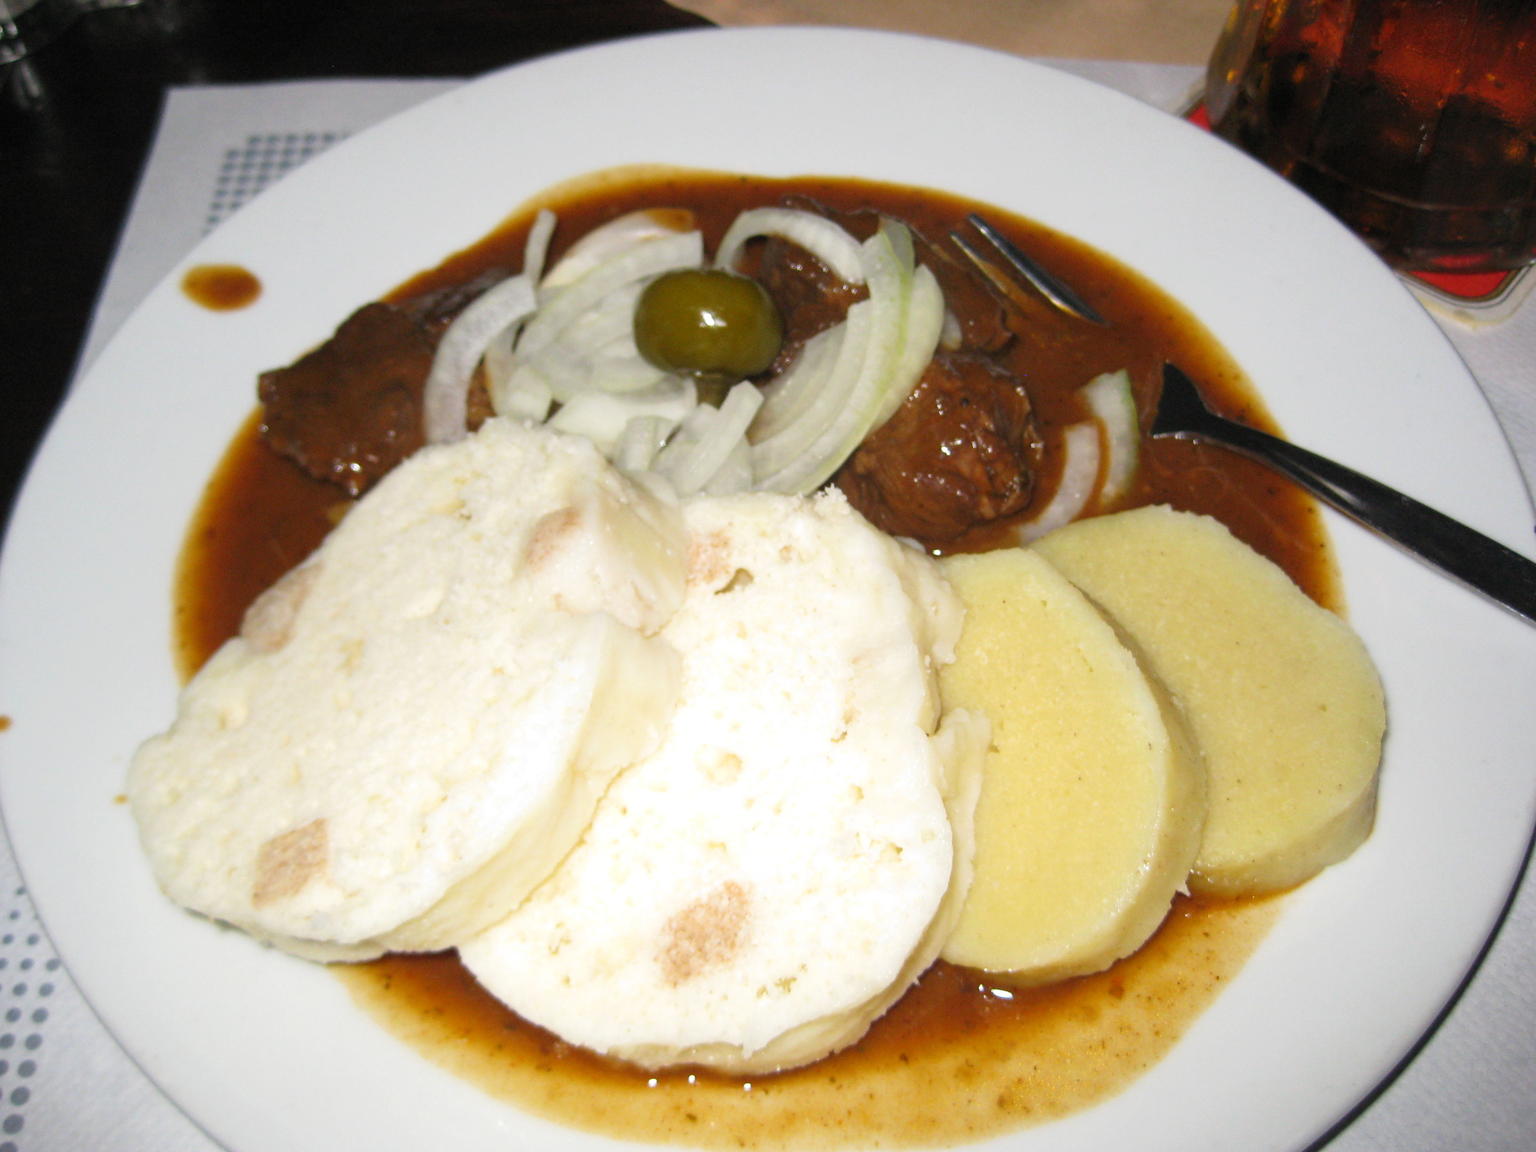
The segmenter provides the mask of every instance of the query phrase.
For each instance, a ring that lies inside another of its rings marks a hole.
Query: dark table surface
[[[166,89],[181,85],[340,77],[425,76],[467,77],[531,57],[608,39],[706,24],[661,0],[140,0],[135,6],[83,14],[18,64],[0,65],[0,448],[0,525],[30,460],[67,387],[159,117]]]

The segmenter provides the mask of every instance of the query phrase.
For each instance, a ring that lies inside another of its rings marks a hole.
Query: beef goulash
[[[1312,502],[1230,453],[1144,436],[1165,359],[1191,368],[1227,415],[1266,423],[1237,369],[1178,305],[1106,257],[1003,212],[938,192],[833,178],[773,179],[643,168],[600,174],[544,194],[487,239],[341,321],[328,340],[258,380],[259,418],[234,444],[189,534],[178,590],[178,634],[190,675],[173,723],[135,755],[127,791],[155,877],[173,901],[301,956],[343,964],[364,1002],[406,1005],[402,1034],[443,1036],[432,1056],[550,1118],[614,1135],[713,1146],[965,1142],[1082,1108],[1121,1088],[1167,1049],[1253,947],[1269,906],[1221,903],[1290,886],[1350,853],[1369,833],[1386,711],[1369,657],[1341,619],[1327,540]],[[982,274],[946,238],[978,208],[1080,289],[1110,323],[1087,325]]]

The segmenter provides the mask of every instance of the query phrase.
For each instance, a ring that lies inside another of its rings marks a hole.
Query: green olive
[[[634,319],[634,336],[641,355],[650,363],[664,370],[711,379],[739,380],[767,370],[778,353],[783,339],[782,321],[772,300],[758,281],[724,270],[685,269],[664,273],[649,284],[640,297]]]

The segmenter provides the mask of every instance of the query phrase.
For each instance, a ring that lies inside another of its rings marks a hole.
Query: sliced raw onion
[[[543,280],[541,288],[551,289],[571,284],[593,269],[642,242],[671,234],[695,231],[695,218],[690,210],[679,208],[652,208],[634,211],[601,225],[584,235],[571,246]]]
[[[679,496],[689,496],[702,492],[745,438],[747,427],[763,402],[761,392],[751,383],[743,381],[731,387],[718,409],[708,405],[701,405],[688,414],[672,438],[656,457],[653,469],[668,479]]]
[[[746,243],[756,237],[773,235],[788,240],[807,250],[838,277],[852,284],[864,283],[866,273],[862,246],[844,228],[829,219],[804,210],[768,207],[748,210],[739,214],[728,228],[717,250],[715,263],[719,268],[732,268]]]
[[[775,435],[799,418],[801,412],[822,389],[840,354],[847,328],[840,322],[808,339],[786,369],[762,387],[765,402],[751,428],[753,441],[763,440]]]
[[[548,417],[553,401],[552,391],[547,380],[535,369],[528,365],[516,364],[505,378],[490,384],[489,391],[493,409],[498,416],[541,422]]]
[[[541,282],[549,248],[557,221],[556,215],[547,208],[538,211],[532,224],[525,244],[523,274],[537,285]]]
[[[869,292],[868,298],[851,306],[843,322],[844,332],[837,358],[817,386],[803,385],[797,408],[776,434],[754,436],[754,469],[759,487],[782,492],[809,491],[821,483],[813,478],[824,470],[829,476],[841,459],[826,467],[829,458],[845,440],[857,443],[872,423],[880,397],[875,393],[894,362],[902,337],[906,290],[911,268],[902,266],[900,250],[891,241],[892,231],[884,226],[861,247]],[[774,397],[773,406],[787,404],[794,396]],[[764,412],[765,419],[781,420],[777,413]]]
[[[704,487],[703,492],[710,496],[732,495],[753,490],[754,484],[750,446],[743,437],[734,446],[725,461]]]
[[[580,356],[594,348],[624,342],[638,355],[634,342],[634,316],[641,294],[649,281],[647,277],[621,285],[596,301],[584,312],[571,321],[557,336],[556,343],[571,348]]]
[[[628,354],[623,349],[610,353],[599,353],[592,358],[588,371],[588,382],[591,390],[616,393],[633,393],[657,386],[672,377],[634,354]]]
[[[520,325],[515,322],[494,335],[488,343],[482,356],[482,364],[488,389],[494,409],[498,414],[503,414],[497,399],[498,392],[504,389],[506,382],[516,368],[513,352],[513,343]]]
[[[563,344],[557,344],[545,350],[537,356],[514,356],[515,371],[531,371],[537,373],[549,386],[553,400],[557,403],[564,404],[586,389],[589,367],[588,358]]]
[[[1062,463],[1056,489],[1047,505],[1033,517],[1019,526],[1018,533],[1021,543],[1028,543],[1077,518],[1088,504],[1094,493],[1098,477],[1100,461],[1099,430],[1094,422],[1083,422],[1066,427],[1063,434]]]
[[[563,402],[575,393],[593,388],[629,390],[647,386],[665,374],[641,358],[633,337],[633,311],[642,286],[638,282],[615,290],[566,326],[554,341],[536,353],[515,356],[522,362],[538,367],[555,385],[556,399]]]
[[[733,387],[719,409],[699,406],[694,383],[643,363],[633,342],[633,314],[637,295],[651,278],[674,268],[703,266],[702,234],[678,229],[693,222],[670,211],[632,213],[581,237],[536,287],[537,306],[503,318],[473,346],[468,340],[453,356],[464,382],[458,411],[443,414],[448,401],[434,389],[435,428],[463,418],[463,396],[478,356],[484,357],[494,410],[585,437],[629,471],[653,470],[681,494],[760,489],[804,493],[824,483],[868,433],[891,416],[920,378],[947,326],[943,295],[929,269],[917,265],[910,230],[887,218],[862,245],[833,221],[797,209],[770,208],[745,211],[730,226],[717,254],[717,264],[728,267],[753,236],[776,235],[799,244],[847,281],[868,284],[868,298],[853,305],[841,323],[809,340],[789,369],[761,389],[744,382]],[[541,213],[527,244],[525,289],[542,268],[555,221]],[[484,297],[464,313],[479,312]]]
[[[757,488],[788,493],[809,493],[827,480],[865,437],[905,399],[933,355],[943,324],[943,298],[927,269],[918,274],[909,229],[884,217],[877,232],[863,246],[870,297],[849,309],[843,345],[826,385],[782,431],[753,444]]]
[[[619,469],[632,473],[644,472],[651,469],[658,453],[677,424],[666,417],[657,415],[632,416],[625,425],[613,454],[613,462]]]
[[[482,353],[482,365],[493,408],[500,415],[516,414],[526,416],[525,412],[506,412],[498,398],[508,395],[507,383],[514,369],[513,347],[524,318],[519,318],[503,328],[490,339]],[[556,224],[556,215],[548,209],[541,209],[533,221],[525,244],[523,276],[535,285],[535,295]]]
[[[863,300],[852,305],[840,325],[841,335],[835,346],[835,353],[821,371],[804,381],[801,388],[803,401],[789,419],[770,436],[754,435],[753,452],[754,471],[760,486],[779,491],[773,485],[796,461],[804,458],[823,431],[839,416],[856,421],[862,415],[850,407],[852,391],[859,379],[872,342],[871,334],[874,326],[873,300]],[[766,405],[761,414],[769,417]]]
[[[547,422],[554,429],[588,438],[606,457],[611,458],[629,421],[636,416],[656,415],[678,423],[697,406],[697,392],[692,382],[670,377],[664,385],[639,393],[617,394],[594,391],[581,393],[562,406]]]
[[[698,266],[703,260],[702,236],[696,232],[667,234],[644,240],[620,251],[610,259],[592,267],[572,283],[547,296],[536,315],[525,326],[516,348],[518,355],[535,355],[555,342],[566,327],[594,308],[611,293],[672,269]]]
[[[478,297],[453,320],[440,339],[426,383],[423,401],[424,434],[429,444],[443,443],[461,439],[466,435],[467,395],[474,371],[492,338],[510,325],[530,315],[536,307],[534,285],[527,276],[517,275],[502,281]]]
[[[925,266],[916,266],[908,287],[905,338],[893,369],[890,385],[868,431],[873,432],[884,424],[904,402],[932,359],[942,335],[944,316],[944,301],[942,291],[933,273]]]
[[[1098,490],[1098,502],[1101,507],[1109,506],[1126,492],[1135,476],[1139,461],[1141,436],[1139,420],[1129,373],[1122,370],[1096,376],[1081,388],[1081,393],[1102,429],[1104,444],[1103,479]]]

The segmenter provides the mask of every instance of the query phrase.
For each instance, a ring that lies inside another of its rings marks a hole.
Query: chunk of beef
[[[335,483],[356,497],[423,443],[421,400],[435,345],[423,327],[404,311],[390,304],[370,303],[351,315],[329,340],[288,367],[261,374],[257,391],[264,408],[262,433],[269,445],[317,478]]]
[[[513,274],[512,270],[501,266],[493,266],[469,280],[444,286],[412,297],[402,302],[399,306],[419,323],[435,338],[470,304],[481,295]]]
[[[1013,315],[1004,299],[981,272],[949,243],[943,231],[933,235],[908,221],[914,242],[917,263],[926,265],[937,279],[949,311],[958,323],[960,337],[957,349],[989,353],[1001,352],[1016,336],[1008,321]],[[808,197],[789,197],[785,204],[827,217],[861,240],[873,234],[879,225],[879,213],[869,209],[839,211]],[[797,280],[806,281],[813,291],[823,291],[815,279],[817,274],[841,286],[831,273],[792,244],[780,243],[809,260],[809,266],[784,265],[791,283],[785,287],[791,308],[802,304],[793,294]],[[835,300],[844,312],[850,300]]]
[[[894,535],[912,537],[932,547],[954,541],[973,527],[1022,511],[1031,497],[1041,446],[1028,397],[1021,382],[980,355],[941,352],[931,363],[913,392],[887,423],[870,435],[839,471],[834,480],[851,501],[874,525]]]
[[[269,446],[318,479],[336,484],[355,498],[423,444],[422,400],[438,337],[450,321],[477,292],[436,293],[407,304],[369,303],[346,319],[329,340],[288,367],[269,371],[259,376],[258,395],[263,407],[262,434]],[[468,427],[475,428],[489,415],[489,401],[479,382],[470,391]]]
[[[778,310],[784,326],[783,343],[767,374],[774,375],[785,370],[810,338],[843,320],[850,305],[868,297],[867,287],[845,282],[806,250],[792,242],[774,236],[763,243],[754,275],[762,284]]]
[[[971,264],[948,247],[918,233],[914,233],[918,260],[932,271],[943,293],[947,310],[958,322],[960,337],[958,348],[965,350],[993,354],[1002,352],[1016,337],[1008,321],[1013,315],[984,276]]]

